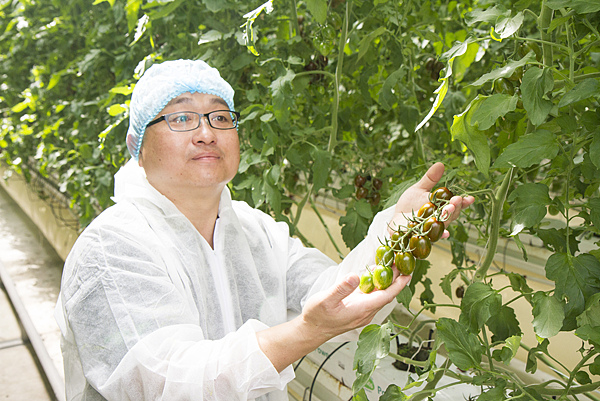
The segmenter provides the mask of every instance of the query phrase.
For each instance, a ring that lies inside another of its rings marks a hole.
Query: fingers
[[[443,163],[437,162],[429,168],[425,174],[417,184],[420,188],[429,192],[439,181],[443,175],[445,168]]]
[[[352,293],[359,285],[360,279],[356,273],[351,273],[346,275],[343,279],[336,283],[331,289],[331,293],[329,299],[334,303],[340,302],[342,300]]]

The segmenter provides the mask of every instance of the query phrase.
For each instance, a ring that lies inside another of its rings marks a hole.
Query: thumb
[[[428,169],[428,170],[418,183],[419,187],[426,191],[430,191],[439,181],[443,175],[445,168],[443,163],[437,162]]]
[[[358,275],[354,273],[351,273],[346,275],[343,279],[337,282],[333,287],[330,295],[330,299],[336,303],[342,300],[352,293],[359,285],[360,281]]]

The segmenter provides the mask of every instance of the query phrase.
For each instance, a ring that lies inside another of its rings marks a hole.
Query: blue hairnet
[[[126,139],[127,146],[133,158],[137,160],[147,124],[174,98],[186,92],[196,92],[210,94],[221,97],[229,106],[230,110],[234,110],[234,104],[233,100],[234,90],[220,75],[217,69],[211,67],[202,60],[173,60],[151,66],[143,75],[137,83],[133,91],[129,109],[129,126]]]

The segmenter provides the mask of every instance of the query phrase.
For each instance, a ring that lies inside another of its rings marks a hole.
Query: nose
[[[198,128],[194,132],[193,139],[194,143],[201,143],[208,144],[215,143],[217,138],[214,131],[210,125],[209,125],[207,117],[203,116],[200,120],[200,124]]]

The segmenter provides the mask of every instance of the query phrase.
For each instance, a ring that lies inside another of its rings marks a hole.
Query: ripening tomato
[[[354,181],[355,186],[358,187],[362,187],[365,183],[367,178],[361,175],[356,175]]]
[[[357,190],[356,194],[356,198],[358,199],[362,199],[368,196],[368,191],[367,189],[363,187],[359,187]]]
[[[433,203],[429,202],[427,202],[418,210],[417,215],[419,217],[423,218],[427,218],[433,214],[437,208]]]
[[[381,197],[380,193],[378,192],[376,192],[367,198],[367,200],[371,205],[376,206],[379,204]]]
[[[418,259],[426,259],[429,255],[431,251],[431,243],[430,238],[426,236],[417,235],[410,238],[409,247],[414,257]]]
[[[460,286],[456,288],[455,293],[456,297],[459,298],[463,298],[464,296],[465,290],[464,286]]]
[[[391,266],[391,265],[393,261],[394,255],[393,251],[391,247],[387,245],[382,245],[377,248],[376,253],[375,262],[377,265],[381,264],[387,266]]]
[[[412,253],[407,251],[408,252],[400,252],[396,254],[395,259],[395,264],[400,273],[404,275],[410,275],[414,270],[416,265],[416,261]]]
[[[372,273],[368,270],[367,271],[363,273],[360,279],[359,289],[364,293],[369,293],[373,291],[375,287],[374,285]]]
[[[374,178],[373,181],[373,186],[376,190],[380,190],[383,184],[383,181],[377,178]]]
[[[449,201],[454,195],[448,188],[444,187],[440,187],[431,192],[429,198],[430,202],[437,204],[441,203],[443,203],[438,201],[442,200],[440,201]]]
[[[390,286],[393,280],[393,272],[391,267],[381,265],[377,265],[373,272],[373,282],[375,287],[380,290],[384,290]]]
[[[445,230],[445,226],[443,222],[439,222],[435,216],[431,216],[423,225],[423,231],[427,233],[427,237],[428,236],[432,243],[438,241],[442,236]]]

